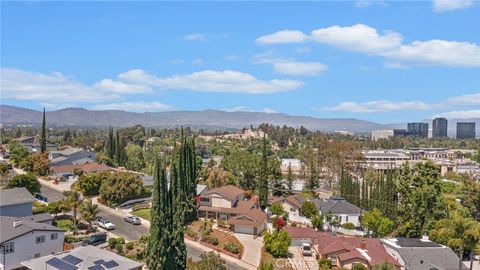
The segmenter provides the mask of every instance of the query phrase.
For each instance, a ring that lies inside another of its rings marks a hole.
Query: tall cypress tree
[[[287,185],[288,193],[289,195],[293,194],[293,185],[294,179],[291,166],[291,163],[289,163],[287,177]]]
[[[185,182],[185,178],[179,178],[178,171],[174,162],[172,165],[170,181],[170,196],[171,200],[170,204],[172,219],[171,243],[172,249],[173,269],[186,269],[186,257],[187,259],[186,247],[184,241],[184,231],[185,209],[186,204],[185,201],[185,194],[182,188]]]
[[[45,113],[45,109],[44,107],[43,114],[42,122],[41,133],[40,141],[41,153],[47,152],[46,151],[46,122]]]
[[[260,206],[263,211],[268,205],[268,168],[267,157],[266,138],[264,134],[263,141],[262,154],[260,178],[259,194]]]
[[[114,133],[113,129],[110,125],[109,128],[108,134],[107,149],[107,155],[109,159],[114,160],[115,152],[115,148]]]

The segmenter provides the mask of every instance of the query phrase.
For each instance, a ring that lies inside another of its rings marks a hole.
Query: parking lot
[[[318,263],[315,257],[316,256],[303,256],[301,249],[299,246],[292,246],[289,248],[289,252],[291,255],[290,259],[291,263],[295,269],[302,270],[317,270],[318,268]]]

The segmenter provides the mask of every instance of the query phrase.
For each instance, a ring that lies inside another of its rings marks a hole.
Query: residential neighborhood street
[[[110,213],[115,210],[110,211],[106,211],[100,207],[99,208],[100,212],[97,216],[111,220],[115,224],[116,228],[111,232],[128,240],[136,240],[142,234],[149,233],[149,229],[145,224],[139,225],[133,225],[124,221],[123,218],[116,214]],[[198,243],[187,240],[185,240],[187,248],[187,256],[195,261],[200,260],[200,255],[205,252],[206,248],[202,246]],[[47,196],[50,202],[61,200],[64,197],[62,193],[44,184],[44,181],[41,181],[42,186],[41,190],[43,195]],[[252,266],[251,268],[243,267],[237,264],[234,259],[230,260],[226,259],[225,262],[227,269],[239,270],[250,269],[257,269]]]

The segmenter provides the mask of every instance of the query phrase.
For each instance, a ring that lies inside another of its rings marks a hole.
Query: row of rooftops
[[[349,215],[360,215],[364,211],[360,208],[348,202],[343,198],[339,196],[333,196],[328,199],[324,200],[316,198],[307,199],[299,195],[291,195],[285,198],[273,197],[269,199],[270,203],[284,201],[299,209],[304,202],[308,200],[314,202],[318,210],[323,213],[330,213],[336,215],[344,214]]]

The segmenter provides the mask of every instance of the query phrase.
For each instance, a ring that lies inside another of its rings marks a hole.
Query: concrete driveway
[[[303,256],[301,249],[299,246],[292,246],[289,248],[289,252],[291,255],[289,259],[290,259],[291,263],[294,267],[295,269],[302,270],[317,270],[319,266],[315,256]]]
[[[253,235],[246,234],[234,233],[233,235],[241,242],[244,248],[244,251],[241,260],[247,263],[256,267],[260,266],[261,257],[261,253],[263,245],[263,237],[258,237],[254,239]]]

